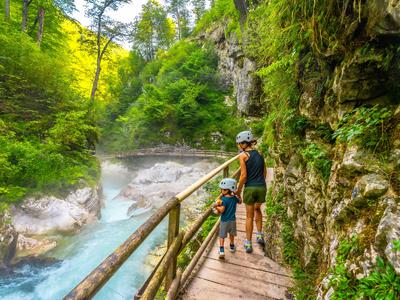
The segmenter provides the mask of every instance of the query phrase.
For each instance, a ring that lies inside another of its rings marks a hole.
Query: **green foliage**
[[[202,17],[197,23],[194,32],[195,34],[212,29],[214,24],[223,22],[226,23],[226,30],[225,34],[228,35],[231,33],[235,32],[238,38],[241,38],[241,31],[239,21],[239,14],[235,7],[234,2],[230,0],[215,0],[211,7]]]
[[[364,278],[358,279],[348,272],[345,263],[348,260],[352,257],[362,254],[357,236],[350,239],[342,241],[339,245],[337,253],[336,264],[332,271],[332,277],[329,284],[335,289],[331,299],[360,299],[364,297],[368,299],[381,299],[394,300],[400,298],[400,278],[396,273],[391,264],[379,257],[376,260],[376,265],[372,272]]]
[[[62,30],[61,22],[66,21],[65,17],[54,19],[48,10],[46,22],[48,30],[40,49],[29,34],[20,31],[20,24],[0,22],[0,103],[0,211],[28,196],[34,196],[45,193],[63,196],[73,188],[88,184],[93,184],[98,180],[99,168],[97,161],[90,152],[97,140],[97,130],[93,120],[87,119],[86,100],[82,95],[85,91],[78,80],[77,74],[71,68],[65,32],[58,34],[51,32],[50,27],[54,25],[57,30]],[[56,19],[60,24],[52,24]],[[75,70],[79,69],[79,65],[75,65]],[[59,48],[61,42],[64,48]]]
[[[328,152],[321,147],[314,143],[311,143],[305,148],[301,151],[302,158],[306,161],[308,168],[314,168],[319,171],[325,181],[329,179],[332,162],[329,158]]]
[[[234,146],[234,136],[242,127],[241,120],[235,116],[235,111],[224,104],[224,98],[227,92],[221,89],[218,84],[217,67],[217,56],[208,44],[200,45],[182,40],[165,52],[160,52],[157,59],[146,64],[139,75],[142,81],[142,94],[132,101],[131,106],[125,114],[117,118],[118,125],[111,129],[106,140],[108,150],[125,150],[140,147],[152,146],[161,143],[190,145],[194,147],[213,148],[225,147],[232,150]]]
[[[140,53],[142,57],[148,60],[153,60],[158,49],[168,49],[172,43],[175,34],[173,26],[167,17],[167,13],[158,1],[150,0],[142,6],[141,14],[135,20],[133,36],[134,49]]]
[[[394,300],[400,298],[400,276],[398,276],[392,266],[381,258],[377,256],[377,262],[375,270],[368,276],[359,280],[359,284],[358,288],[359,290],[358,297],[368,297],[371,299]]]
[[[257,61],[260,67],[257,73],[263,84],[264,99],[267,99],[265,105],[268,111],[265,123],[263,141],[273,152],[288,153],[291,148],[297,146],[307,124],[307,120],[299,116],[297,110],[297,105],[299,97],[299,91],[296,82],[297,64],[303,43],[301,28],[296,22],[295,16],[297,11],[293,8],[296,4],[283,1],[270,1],[262,3],[249,12],[248,19],[248,43],[246,43],[246,53]]]
[[[282,187],[274,196],[271,188],[268,190],[266,202],[267,230],[273,230],[273,222],[278,219],[282,225],[282,228],[280,232],[280,236],[283,242],[283,255],[286,263],[291,266],[296,284],[292,291],[296,295],[296,299],[304,300],[307,299],[314,299],[315,294],[314,285],[314,280],[318,274],[314,264],[305,270],[301,265],[300,258],[300,246],[294,236],[294,225],[292,220],[288,217],[284,203],[285,191]]]
[[[331,298],[334,299],[356,299],[357,291],[355,286],[356,284],[354,279],[351,274],[349,274],[344,264],[345,263],[338,263],[335,268],[332,279],[331,278],[330,285],[333,287],[335,291]]]
[[[393,247],[392,250],[395,251],[400,251],[400,240],[395,240],[391,243],[393,243]]]
[[[67,192],[70,187],[79,187],[82,179],[91,185],[97,180],[97,176],[99,169],[96,160],[88,154],[81,152],[81,149],[70,153],[69,155],[62,151],[57,143],[51,140],[47,143],[42,143],[35,141],[19,141],[12,137],[0,136],[0,169],[4,170],[0,180],[0,202],[7,203],[13,203],[19,201],[26,195],[45,192],[52,193],[58,195]]]
[[[379,149],[382,150],[387,150],[388,141],[389,137],[386,128],[392,115],[391,110],[385,107],[380,107],[376,105],[376,106],[370,108],[366,107],[361,107],[354,110],[353,112],[346,114],[339,124],[339,128],[334,132],[333,137],[337,139],[339,142],[356,143],[364,147],[375,151]]]

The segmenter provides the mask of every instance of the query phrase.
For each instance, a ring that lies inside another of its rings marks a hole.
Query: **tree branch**
[[[116,36],[116,35],[112,36],[108,39],[108,40],[106,44],[104,46],[101,52],[100,57],[101,58],[102,58],[109,45]]]

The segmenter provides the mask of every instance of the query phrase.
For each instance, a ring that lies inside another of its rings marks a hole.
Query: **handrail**
[[[176,226],[169,226],[169,241],[168,245],[170,249],[173,244],[177,243],[175,239],[179,236],[179,209],[180,203],[203,185],[223,170],[225,175],[230,164],[237,160],[238,154],[215,169],[175,196],[171,198],[161,207],[130,236],[112,253],[105,259],[84,279],[62,299],[66,300],[89,299],[95,295],[129,257],[141,244],[160,222],[164,219],[167,214],[170,214],[170,224],[174,221]],[[178,214],[171,215],[172,211],[178,212]],[[175,278],[175,269],[171,274]],[[176,266],[176,255],[171,255],[175,257],[175,268]],[[176,227],[174,231],[173,227]]]
[[[194,156],[205,157],[216,157],[214,156],[223,157],[230,157],[238,154],[234,152],[227,152],[220,150],[213,150],[183,149],[174,149],[152,148],[145,148],[143,149],[138,149],[129,151],[117,152],[110,154],[99,154],[99,158],[113,158],[111,157],[121,158],[133,156],[186,156],[190,157]]]
[[[191,275],[193,270],[202,256],[203,252],[207,249],[209,244],[214,237],[220,223],[220,220],[218,220],[191,260],[189,264],[182,274],[181,268],[174,273],[174,278],[166,285],[166,289],[168,292],[167,299],[171,300],[176,298],[177,294],[185,285]],[[139,299],[146,300],[153,299],[160,285],[160,280],[164,277],[159,277],[165,274],[160,270],[162,270],[171,263],[171,257],[166,258],[168,251],[162,258],[151,275],[150,275],[145,284],[140,290],[144,294],[135,294],[135,300]],[[182,240],[179,239],[181,244],[180,248],[176,255],[177,256],[187,245],[207,219],[212,214],[212,207],[209,207],[191,226],[184,234]],[[238,179],[240,175],[240,167],[230,176],[233,178]],[[224,174],[228,174],[228,170],[224,169]],[[174,245],[177,241],[176,237],[172,244]]]

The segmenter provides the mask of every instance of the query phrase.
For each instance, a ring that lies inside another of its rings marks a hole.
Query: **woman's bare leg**
[[[257,230],[258,233],[262,232],[262,216],[261,207],[262,203],[255,203],[254,207],[255,215],[255,219]]]
[[[254,204],[248,205],[250,204],[246,204],[246,239],[249,241],[253,240],[252,239],[253,226],[254,214]]]

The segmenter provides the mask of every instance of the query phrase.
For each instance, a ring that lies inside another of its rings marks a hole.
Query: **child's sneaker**
[[[234,244],[230,244],[230,249],[229,247],[230,252],[234,253],[236,250],[236,248]]]
[[[219,252],[219,259],[224,259],[225,257],[224,248],[222,247],[220,247]]]
[[[256,239],[257,243],[261,245],[261,246],[265,246],[264,234],[262,232],[260,233],[256,233]]]
[[[244,246],[246,253],[251,253],[253,251],[251,241],[245,240],[244,245]]]

